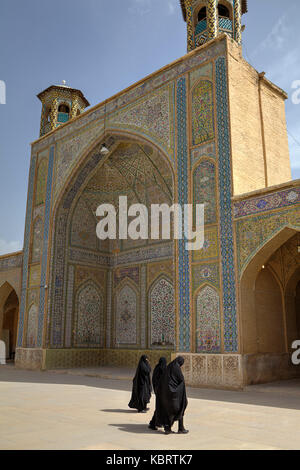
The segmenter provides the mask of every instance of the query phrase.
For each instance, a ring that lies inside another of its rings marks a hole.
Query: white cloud
[[[160,3],[162,0],[131,0],[131,5],[130,5],[128,10],[130,14],[134,14],[136,15],[143,16],[149,13],[154,9],[157,8],[161,8],[161,3]],[[167,14],[169,15],[173,15],[176,11],[176,7],[178,4],[178,0],[163,0],[164,3],[164,8],[166,5],[167,9]]]
[[[289,132],[289,145],[291,161],[291,165],[293,169],[295,169],[300,170],[300,139],[296,139],[299,134],[294,134],[294,132]]]
[[[8,254],[11,253],[19,251],[21,251],[23,246],[22,242],[18,241],[7,241],[3,239],[0,239],[0,255]]]
[[[141,16],[143,16],[151,12],[151,0],[132,0],[128,10],[130,14],[137,14]]]
[[[176,10],[176,8],[175,8],[178,3],[178,1],[176,0],[168,0],[167,4],[168,6],[168,11],[170,15],[174,14]]]
[[[279,19],[270,32],[264,40],[260,45],[258,49],[263,50],[271,48],[282,49],[286,42],[289,35],[288,19],[286,14]]]
[[[292,84],[295,80],[300,79],[299,53],[298,48],[293,48],[288,51],[285,55],[281,54],[279,61],[275,61],[265,70],[269,79],[289,92],[291,88]]]

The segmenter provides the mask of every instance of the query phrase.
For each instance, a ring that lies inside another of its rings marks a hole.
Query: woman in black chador
[[[135,376],[133,380],[133,386],[131,399],[128,406],[138,410],[138,412],[147,412],[147,405],[150,401],[151,397],[151,381],[150,377],[151,369],[147,356],[143,355],[140,360],[137,368]]]
[[[154,370],[152,378],[152,382],[155,395],[156,394],[160,380],[162,376],[165,372],[167,367],[167,361],[165,357],[161,357],[159,361]],[[153,430],[157,430],[157,426],[158,424],[156,421],[156,412],[154,412],[154,414],[150,423],[149,424],[149,428]]]
[[[164,427],[166,435],[173,432],[171,429],[175,421],[179,421],[178,428],[178,433],[185,434],[188,432],[184,427],[183,420],[184,414],[188,403],[186,393],[185,380],[181,368],[184,363],[184,357],[178,357],[169,364],[159,383],[156,395],[156,424]]]

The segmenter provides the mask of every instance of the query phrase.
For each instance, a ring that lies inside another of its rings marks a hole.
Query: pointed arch
[[[149,346],[152,348],[158,347],[156,348],[166,347],[172,350],[175,346],[175,295],[173,283],[169,277],[163,274],[154,280],[148,292],[149,325]]]
[[[39,206],[43,204],[44,204],[46,195],[47,171],[48,173],[48,159],[46,158],[42,158],[39,163],[37,169],[37,180],[36,187],[35,202],[35,206]]]
[[[114,295],[115,315],[115,343],[116,347],[133,345],[136,346],[138,342],[138,314],[140,301],[138,292],[133,282],[129,279],[124,279],[117,288]]]
[[[193,169],[192,179],[193,185],[193,204],[194,210],[193,219],[195,224],[196,210],[196,204],[204,204],[204,208],[205,224],[212,224],[217,222],[217,186],[216,163],[210,157],[202,157],[195,165]]]
[[[70,244],[70,225],[73,209],[86,187],[85,195],[90,194],[95,208],[101,203],[102,191],[102,185],[98,191],[101,196],[97,196],[97,192],[87,187],[89,183],[94,184],[91,180],[101,173],[104,163],[108,164],[120,144],[133,144],[143,148],[147,146],[151,148],[151,161],[161,173],[163,178],[167,175],[167,183],[174,188],[174,170],[170,161],[153,142],[127,132],[112,131],[107,129],[107,138],[106,143],[111,151],[106,157],[101,154],[101,146],[102,138],[97,146],[93,145],[90,149],[89,153],[85,153],[72,172],[73,179],[68,178],[63,190],[58,191],[58,198],[54,204],[51,254],[53,261],[50,266],[50,273],[49,304],[51,309],[50,330],[51,346],[58,348],[64,346],[63,326],[65,322],[66,300],[66,285],[64,281],[69,260],[77,262],[80,258],[80,262],[90,265],[98,264],[106,268],[112,264],[110,248],[102,252],[98,245],[98,250],[89,250],[90,246],[82,248],[77,246],[73,248]],[[134,328],[130,341],[136,340],[135,344],[138,345],[138,323]],[[164,158],[163,173],[160,169],[161,158]],[[137,305],[141,301],[138,295],[136,301]],[[152,190],[153,197],[157,197],[157,193]],[[116,326],[112,331],[116,334]],[[144,188],[141,183],[138,188]],[[150,190],[147,188],[147,197]],[[95,221],[95,232],[96,226],[98,221]],[[60,330],[56,325],[61,325]],[[133,248],[126,246],[129,250]],[[174,193],[171,198],[174,199]]]
[[[284,305],[284,300],[283,289],[277,277],[271,269],[264,269],[267,265],[269,260],[275,252],[297,233],[300,230],[287,225],[275,233],[272,237],[259,246],[253,254],[242,272],[240,284],[240,309],[241,323],[242,351],[248,354],[252,354],[273,352],[280,353],[286,351],[287,347],[287,339],[285,336],[285,348],[282,347],[282,342],[278,335],[278,340],[276,344],[272,345],[270,340],[262,338],[267,338],[268,330],[268,326],[263,321],[262,317],[263,313],[259,304],[264,304],[265,318],[270,314],[269,310],[276,309],[276,305],[272,303],[274,298],[278,297],[277,304]],[[286,324],[285,311],[276,315],[278,327],[282,324],[282,329],[285,334]],[[260,296],[258,292],[265,293]],[[280,316],[284,317],[282,323]],[[273,290],[273,294],[269,293]]]
[[[26,339],[26,346],[29,348],[35,348],[36,346],[37,329],[38,325],[38,306],[34,303],[32,303],[29,307],[27,317]]]
[[[33,236],[31,250],[31,263],[36,263],[41,261],[43,242],[43,227],[44,225],[42,216],[38,216],[34,219],[33,224]]]
[[[99,348],[104,347],[105,341],[104,316],[104,296],[102,291],[98,285],[92,280],[88,280],[80,286],[76,294],[75,301],[74,337],[73,340],[75,347]]]
[[[19,298],[17,293],[15,289],[10,282],[4,281],[0,288],[0,339],[5,341],[6,347],[7,358],[14,356],[17,338],[17,333],[19,314]]]
[[[198,81],[191,92],[192,104],[192,145],[195,146],[202,144],[213,139],[215,135],[214,124],[214,94],[212,81],[207,78],[206,79]]]
[[[220,295],[216,288],[206,282],[195,292],[194,299],[195,323],[195,333],[196,353],[217,353],[221,352],[221,329],[220,306]]]

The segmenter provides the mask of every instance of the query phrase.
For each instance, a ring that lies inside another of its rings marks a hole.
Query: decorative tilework
[[[197,35],[201,33],[207,29],[207,21],[208,20],[205,19],[201,20],[201,21],[197,23],[195,30],[195,34]]]
[[[293,227],[300,230],[300,206],[296,206],[288,209],[284,209],[240,219],[236,223],[236,232],[238,256],[238,264],[240,275],[241,275],[248,263],[267,241],[271,240],[275,234],[280,232],[285,227]]]
[[[39,265],[33,265],[29,267],[29,287],[38,286],[40,286],[41,268],[41,266]]]
[[[140,272],[139,267],[125,267],[123,268],[116,268],[114,271],[114,285],[115,289],[125,278],[131,279],[137,286],[138,288],[139,284],[139,278]]]
[[[220,227],[223,283],[223,307],[224,329],[224,346],[225,352],[238,352],[238,337],[236,311],[235,274],[233,232],[233,221],[231,199],[232,194],[231,167],[230,137],[229,126],[228,95],[226,62],[224,57],[221,57],[216,60],[216,88],[217,110],[219,153],[219,182],[220,204]]]
[[[33,238],[31,256],[31,262],[33,263],[40,262],[41,260],[43,241],[43,220],[42,218],[38,216],[36,220],[33,223]]]
[[[258,214],[269,211],[295,205],[300,203],[300,187],[294,187],[287,190],[275,192],[267,195],[243,200],[234,203],[234,214],[235,218],[238,218],[251,215]]]
[[[1,257],[0,260],[0,271],[9,269],[14,268],[18,268],[22,266],[23,258],[23,253],[21,253],[14,256]]]
[[[219,288],[220,286],[219,267],[219,263],[205,263],[203,264],[193,265],[192,270],[192,279],[193,293],[202,285],[206,283],[212,284],[214,287]]]
[[[208,41],[208,32],[207,30],[199,34],[195,37],[195,47],[198,47],[204,44]]]
[[[113,266],[113,261],[111,257],[100,254],[82,249],[70,248],[68,251],[69,260],[75,263],[79,263],[85,265],[85,266],[98,264],[100,265],[110,267],[108,266]]]
[[[75,281],[75,285],[76,289],[82,284],[87,281],[91,280],[99,286],[104,290],[105,290],[106,284],[106,271],[98,267],[97,268],[93,268],[90,266],[77,266],[76,269]]]
[[[74,306],[73,304],[74,282],[74,275],[75,269],[73,265],[69,266],[68,274],[67,291],[67,304],[66,311],[65,334],[65,346],[67,347],[71,347],[72,345],[72,326]]]
[[[205,225],[212,224],[217,222],[216,177],[215,164],[209,160],[205,159],[200,162],[196,168],[193,173],[193,193],[194,215],[194,225],[196,222],[196,204],[204,204]]]
[[[87,130],[90,125],[98,126],[103,125],[103,120],[105,109],[107,113],[111,113],[117,111],[123,107],[142,97],[146,94],[153,91],[162,85],[166,85],[169,81],[177,79],[178,75],[183,74],[217,56],[226,52],[226,44],[224,40],[213,44],[205,50],[202,50],[183,61],[181,60],[159,73],[147,78],[142,82],[138,84],[131,89],[124,92],[109,101],[106,106],[103,104],[92,111],[85,113],[79,118],[74,121],[70,121],[66,126],[57,129],[55,133],[45,137],[45,138],[34,143],[32,151],[35,153],[55,142],[61,142],[62,139],[68,136],[70,140],[75,131],[77,135],[83,130]],[[97,135],[100,137],[101,133]]]
[[[191,153],[191,166],[192,166],[204,156],[209,157],[215,160],[216,158],[216,149],[215,144],[213,141],[212,143],[204,144],[197,148],[192,150]]]
[[[98,288],[94,283],[90,281],[85,285],[80,288],[76,296],[76,318],[74,338],[74,343],[76,347],[104,347],[104,309],[103,298]]]
[[[69,210],[76,195],[86,180],[90,172],[94,170],[101,160],[103,158],[99,151],[99,148],[95,148],[90,157],[73,180],[70,190],[66,192],[56,215],[55,225],[57,228],[55,235],[54,246],[54,261],[52,277],[51,312],[50,339],[50,343],[52,347],[63,347],[63,336],[61,326],[63,324],[64,312],[64,302],[65,304],[64,293],[65,265],[65,242],[67,235],[67,223]]]
[[[38,327],[37,343],[37,347],[42,347],[43,325],[44,320],[45,298],[46,274],[47,269],[48,255],[48,243],[50,223],[50,212],[51,206],[52,186],[53,170],[54,162],[54,147],[50,148],[47,183],[46,197],[45,206],[44,229],[44,237],[42,261],[41,269],[40,298],[39,308]]]
[[[218,18],[217,11],[217,5],[218,1],[216,0],[207,0],[207,9],[208,35],[209,39],[214,39],[217,35],[217,16]]]
[[[218,355],[213,355],[213,354],[207,356],[207,380],[208,384],[221,385],[223,380],[223,360],[224,356]]]
[[[27,281],[28,273],[29,252],[30,244],[30,230],[32,214],[33,206],[33,198],[34,184],[36,165],[37,156],[32,156],[29,176],[28,193],[25,228],[24,247],[23,263],[22,282],[21,299],[20,306],[19,319],[18,338],[17,343],[18,347],[22,347],[23,341],[24,320],[24,316],[26,300]]]
[[[156,141],[162,145],[171,158],[173,158],[173,137],[174,127],[173,118],[174,114],[173,105],[174,100],[173,96],[174,90],[174,86],[168,86],[160,89],[151,95],[148,95],[141,100],[123,109],[109,118],[108,126],[117,125],[117,129],[122,129],[125,125],[126,131],[131,129],[139,131],[142,130],[143,134],[149,136],[154,142]]]
[[[37,305],[33,304],[34,305],[31,305],[28,312],[27,325],[27,337],[26,344],[28,348],[35,348],[36,346],[37,325],[38,313],[38,309]]]
[[[148,264],[147,267],[147,278],[148,286],[150,286],[156,278],[163,274],[167,275],[168,278],[173,279],[174,277],[174,261],[175,260],[171,259],[170,260],[162,261],[154,263]]]
[[[106,328],[106,347],[109,348],[111,347],[111,334],[112,314],[112,283],[113,275],[111,270],[109,270],[107,274],[107,296],[106,301],[107,307]]]
[[[192,5],[190,0],[187,0],[186,3],[187,26],[188,30],[188,39],[187,37],[188,49],[187,47],[188,52],[189,52],[194,49],[194,41],[193,22],[193,10]]]
[[[219,295],[215,290],[209,286],[205,286],[199,293],[196,299],[196,351],[199,353],[216,353],[220,352],[221,344],[221,338],[220,334],[221,330],[220,319],[220,302]]]
[[[177,156],[178,196],[178,203],[182,205],[189,203],[188,198],[187,151],[187,120],[186,101],[187,97],[186,88],[186,78],[184,77],[177,81]],[[189,263],[189,253],[185,248],[185,240],[183,239],[178,241],[179,252],[178,255],[179,277],[179,349],[182,351],[190,351],[190,303],[189,286],[190,282]]]
[[[98,250],[98,241],[96,233],[96,226],[98,222],[91,208],[84,198],[80,198],[77,203],[73,215],[72,220],[70,238],[71,236],[71,245],[89,249],[92,250]]]
[[[194,146],[201,144],[214,138],[214,120],[213,115],[214,111],[213,104],[213,84],[208,80],[201,80],[195,87],[192,92],[192,140]]]
[[[234,0],[234,37],[238,44],[242,44],[242,23],[241,14],[242,16],[241,0]]]
[[[38,166],[37,175],[36,191],[35,204],[37,206],[44,203],[45,202],[46,190],[47,177],[48,163],[47,159],[43,158],[40,162]]]
[[[183,371],[187,385],[195,386],[218,387],[241,390],[243,387],[243,381],[242,366],[243,356],[236,354],[232,355],[226,354],[184,354],[180,353],[176,353],[176,356],[183,356],[185,360],[183,367]],[[173,360],[175,355],[172,355]]]
[[[55,172],[55,180],[54,199],[56,199],[60,190],[80,157],[83,153],[92,143],[94,141],[102,135],[104,126],[102,121],[95,126],[88,126],[83,130],[75,135],[73,138],[61,141],[57,146]]]
[[[150,291],[149,296],[150,329],[150,343],[151,347],[163,347],[174,348],[175,342],[175,320],[174,289],[171,283],[166,278],[161,278],[156,281]]]
[[[207,64],[202,66],[191,72],[190,73],[190,84],[191,88],[193,88],[197,81],[201,78],[205,77],[209,79],[209,80],[213,80],[213,64],[214,63],[210,62]]]
[[[141,313],[140,326],[141,342],[141,346],[142,348],[146,348],[147,344],[146,343],[146,318],[147,312],[146,299],[147,277],[147,269],[145,264],[141,268],[141,290],[140,288],[141,296]]]
[[[231,33],[233,29],[232,22],[229,18],[225,18],[221,17],[220,19],[219,17],[219,29],[222,30],[231,31]]]
[[[217,258],[219,254],[218,245],[218,234],[217,227],[213,227],[211,228],[206,228],[205,231],[205,237],[204,244],[202,249],[198,251],[193,251],[193,261],[200,261],[209,260],[213,258]]]
[[[137,345],[137,316],[138,300],[136,292],[128,285],[125,285],[116,295],[116,316],[115,314],[116,322],[116,345]]]

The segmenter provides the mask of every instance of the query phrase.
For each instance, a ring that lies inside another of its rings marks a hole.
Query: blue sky
[[[41,106],[35,95],[52,84],[60,84],[64,79],[70,87],[80,88],[93,106],[185,54],[186,50],[186,26],[182,18],[178,0],[1,0],[0,27],[0,79],[6,83],[6,105],[0,104],[0,254],[22,249],[23,239],[31,142],[38,138]],[[289,93],[289,99],[286,105],[293,178],[300,178],[300,106],[292,103],[293,82],[300,79],[300,34],[299,21],[300,5],[299,0],[249,0],[249,13],[242,18],[247,30],[243,34],[244,56],[259,72],[265,71],[268,78]]]

